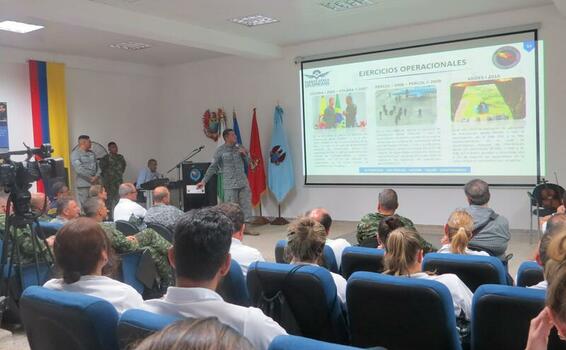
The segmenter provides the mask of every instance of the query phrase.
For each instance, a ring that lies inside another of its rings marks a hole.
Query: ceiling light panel
[[[257,15],[253,15],[236,18],[229,19],[231,22],[244,25],[250,27],[258,26],[259,25],[264,25],[279,22],[279,21],[280,20],[269,17],[258,14]]]
[[[370,6],[375,5],[375,2],[371,0],[331,0],[329,1],[324,1],[320,2],[320,5],[331,10],[336,11],[342,11],[354,9],[362,7]]]
[[[135,51],[149,48],[152,46],[151,45],[143,43],[135,42],[123,42],[119,43],[116,43],[109,45],[111,48],[124,49],[122,50]]]
[[[43,26],[24,23],[23,22],[11,21],[8,20],[0,22],[0,30],[3,30],[18,33],[27,33],[40,29],[44,28]]]

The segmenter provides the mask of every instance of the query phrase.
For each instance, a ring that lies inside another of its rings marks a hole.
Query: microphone
[[[205,148],[205,147],[206,146],[202,145],[197,149],[201,150]]]

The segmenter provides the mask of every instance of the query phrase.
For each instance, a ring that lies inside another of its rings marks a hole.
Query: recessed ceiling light
[[[259,15],[253,15],[236,18],[229,19],[230,22],[241,24],[250,27],[261,25],[269,24],[279,22],[279,20],[258,14]]]
[[[116,43],[109,45],[112,48],[116,48],[125,50],[134,51],[150,48],[152,46],[151,45],[143,43],[133,42],[123,42],[119,43]]]
[[[5,21],[0,22],[0,30],[4,30],[19,33],[26,33],[34,31],[45,27],[38,25],[34,25],[21,22],[11,21],[7,20]]]
[[[368,6],[375,5],[375,2],[371,0],[333,0],[329,1],[324,1],[320,3],[320,5],[329,9],[336,11],[341,11],[364,7]]]

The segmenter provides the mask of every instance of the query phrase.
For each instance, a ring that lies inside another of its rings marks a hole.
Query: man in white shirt
[[[275,336],[286,334],[285,330],[270,318],[264,315],[260,309],[235,305],[227,303],[215,291],[221,279],[229,272],[231,260],[229,252],[233,227],[231,220],[216,208],[205,208],[188,212],[179,219],[176,228],[173,247],[169,252],[169,259],[176,272],[176,287],[169,287],[163,299],[146,300],[143,309],[154,313],[193,318],[217,317],[220,322],[230,326],[248,339],[257,350],[266,350]]]
[[[137,197],[137,191],[135,187],[132,183],[122,183],[119,188],[119,193],[120,199],[118,203],[114,208],[113,217],[114,221],[122,220],[129,221],[132,215],[138,219],[144,219],[147,210],[135,201]]]
[[[346,240],[341,238],[333,239],[329,239],[328,236],[330,232],[330,228],[332,223],[332,219],[327,210],[323,208],[316,208],[307,212],[306,216],[311,218],[323,225],[325,229],[326,233],[326,240],[325,245],[329,246],[333,250],[336,260],[339,269],[341,265],[341,261],[343,250],[352,245]]]
[[[232,237],[232,242],[230,248],[231,258],[240,264],[244,276],[247,275],[248,268],[254,261],[265,261],[261,253],[255,248],[242,244],[245,228],[245,217],[244,213],[238,204],[230,202],[226,202],[218,205],[217,208],[227,216],[232,222],[234,226]]]

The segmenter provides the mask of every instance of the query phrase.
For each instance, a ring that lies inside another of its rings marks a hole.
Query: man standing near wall
[[[88,198],[90,186],[94,184],[98,184],[100,176],[100,169],[98,166],[96,156],[91,150],[91,141],[89,135],[80,135],[78,139],[79,147],[71,153],[71,163],[76,175],[76,191],[78,200],[81,206],[85,203]]]
[[[118,188],[123,182],[123,176],[126,166],[126,162],[123,156],[118,153],[118,148],[116,143],[112,141],[113,142],[108,143],[108,149],[109,153],[100,160],[100,165],[102,182],[108,194],[106,205],[110,212],[112,212],[114,207],[119,199]]]

